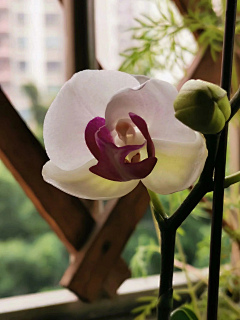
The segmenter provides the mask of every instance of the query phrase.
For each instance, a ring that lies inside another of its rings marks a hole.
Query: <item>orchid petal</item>
[[[137,79],[140,84],[142,84],[151,79],[151,78],[148,77],[143,75],[131,75],[136,79]]]
[[[168,194],[183,190],[191,186],[201,174],[207,157],[207,151],[204,139],[202,135],[195,132],[195,141],[188,143],[178,143],[169,141],[153,140],[158,161],[151,174],[142,180],[143,184],[149,189],[160,194]]]
[[[90,168],[90,171],[106,179],[117,181],[128,181],[134,179],[138,180],[143,178],[147,176],[152,170],[156,163],[157,159],[154,157],[148,157],[148,158],[136,163],[126,163],[125,160],[129,153],[140,149],[146,144],[139,145],[127,145],[122,147],[118,147],[114,144],[110,132],[105,126],[100,128],[96,135],[96,141],[100,151],[100,156],[97,165]]]
[[[129,88],[121,90],[113,96],[107,106],[105,115],[106,125],[109,130],[113,130],[116,124],[119,119],[125,119],[129,118],[129,113],[134,113],[141,117],[146,121],[150,135],[152,139],[160,139],[179,142],[190,142],[195,140],[194,131],[183,124],[175,118],[174,113],[173,103],[178,93],[175,87],[164,81],[152,79],[135,88]]]
[[[44,124],[44,141],[49,158],[59,167],[64,170],[72,170],[77,168],[92,159],[92,155],[86,145],[84,135],[85,129],[89,121],[95,117],[104,117],[105,108],[108,102],[114,94],[122,88],[139,86],[139,82],[132,76],[118,71],[109,71],[87,70],[75,74],[62,88],[50,107],[47,113]]]
[[[67,193],[80,198],[98,200],[106,200],[114,198],[118,198],[123,196],[132,191],[138,184],[140,180],[134,180],[126,182],[118,182],[107,180],[94,174],[89,171],[89,168],[96,164],[96,160],[93,159],[81,167],[71,171],[65,171],[55,166],[53,162],[49,161],[44,165],[42,174],[45,181],[51,184],[61,190]]]

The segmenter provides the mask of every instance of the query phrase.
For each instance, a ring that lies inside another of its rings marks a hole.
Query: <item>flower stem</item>
[[[240,87],[233,97],[230,102],[231,104],[231,115],[229,120],[227,121],[230,121],[233,116],[237,113],[240,107]]]
[[[230,175],[225,178],[224,187],[227,188],[232,185],[236,183],[240,182],[240,171],[239,171],[235,173]]]
[[[217,320],[218,308],[219,273],[220,269],[221,240],[223,212],[224,188],[225,171],[226,161],[227,138],[228,132],[228,126],[227,123],[221,134],[217,156],[216,161],[214,183],[213,206],[212,228],[211,233],[210,255],[209,278],[208,296],[207,319],[210,320]],[[223,50],[222,72],[221,79],[221,87],[226,90],[229,98],[230,96],[231,80],[232,70],[233,50],[235,27],[237,0],[228,0],[227,2],[225,26],[225,32]]]
[[[157,307],[157,320],[169,320],[172,309],[173,301],[173,293],[172,284],[174,265],[175,240],[176,232],[171,231],[170,233],[166,228],[161,228],[161,276],[159,294],[159,301]]]

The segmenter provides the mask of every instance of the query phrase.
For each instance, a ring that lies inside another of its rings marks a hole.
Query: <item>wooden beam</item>
[[[220,52],[217,56],[217,60],[213,61],[210,50],[210,48],[205,49],[201,48],[200,48],[193,62],[186,72],[186,76],[182,78],[178,84],[177,88],[180,89],[185,82],[191,79],[199,79],[211,82],[219,85],[220,83],[221,65],[222,55]]]
[[[75,253],[81,248],[89,236],[94,225],[94,221],[89,212],[79,199],[66,194],[43,181],[41,173],[43,165],[49,160],[46,153],[41,145],[28,128],[17,112],[13,107],[1,89],[0,90],[0,155],[3,162],[12,173],[27,195],[34,204],[39,212],[63,242],[70,252]]]
[[[190,9],[193,11],[195,10],[196,6],[200,5],[199,4],[199,1],[185,0],[172,0],[175,4],[183,17],[187,15],[188,13],[188,9]],[[214,11],[211,6],[207,7],[202,5],[202,6],[200,9],[202,10],[202,14],[207,15],[207,14],[216,15]],[[200,29],[193,32],[192,32],[196,40],[198,39],[202,32],[202,30]],[[208,12],[205,11],[209,10],[208,11]]]
[[[173,0],[173,1],[176,5],[180,12],[183,16],[187,14],[188,10],[189,0]]]
[[[70,266],[63,277],[60,283],[78,295],[83,301],[93,301],[101,295],[103,287],[109,273],[117,263],[118,267],[123,270],[118,261],[120,255],[127,241],[134,230],[136,225],[144,214],[145,213],[149,203],[149,196],[145,187],[140,183],[132,192],[119,200],[116,206],[112,211],[107,220],[103,222],[100,230],[96,234],[77,255],[75,260]]]
[[[66,74],[68,79],[75,73],[87,69],[98,69],[98,64],[96,60],[95,49],[95,41],[94,18],[94,0],[62,0],[64,10],[66,31]]]

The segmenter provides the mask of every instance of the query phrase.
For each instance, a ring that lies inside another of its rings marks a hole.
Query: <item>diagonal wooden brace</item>
[[[70,252],[75,253],[85,242],[94,225],[94,221],[85,206],[78,199],[68,195],[55,188],[44,181],[41,174],[43,165],[49,160],[44,149],[28,128],[17,112],[13,107],[1,89],[0,90],[0,155],[3,162],[12,173],[27,195],[34,204],[41,215],[49,224],[66,246]]]
[[[106,220],[102,222],[101,230],[95,233],[93,237],[78,254],[75,261],[70,266],[64,275],[61,281],[61,284],[69,288],[79,296],[82,300],[91,302],[98,298],[101,294],[101,288],[103,287],[109,272],[117,262],[122,251],[126,243],[133,231],[136,225],[146,211],[149,201],[149,196],[145,187],[140,183],[131,193],[120,199]]]

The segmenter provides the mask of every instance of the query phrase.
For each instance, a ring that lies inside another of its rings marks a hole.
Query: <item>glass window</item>
[[[49,13],[45,15],[45,20],[46,26],[56,26],[58,24],[59,20],[59,15],[57,14]]]
[[[18,48],[21,49],[26,49],[27,47],[27,42],[28,42],[26,37],[19,37],[17,41],[18,43]]]
[[[8,45],[9,43],[9,35],[7,33],[4,33],[0,34],[0,47],[3,47]]]
[[[5,71],[9,70],[10,66],[10,62],[9,58],[0,58],[0,71]]]
[[[6,20],[8,16],[8,10],[6,9],[0,9],[0,22],[5,21],[6,21]]]
[[[17,20],[19,25],[24,25],[26,21],[26,15],[23,13],[18,13],[17,16]]]
[[[61,43],[60,38],[56,37],[49,37],[47,38],[46,39],[46,48],[49,49],[59,49],[61,47]]]
[[[18,69],[22,72],[25,72],[27,69],[27,65],[26,61],[19,61],[18,65]]]
[[[50,61],[48,62],[47,63],[47,72],[56,72],[60,71],[61,67],[61,63],[59,62],[54,61]]]

